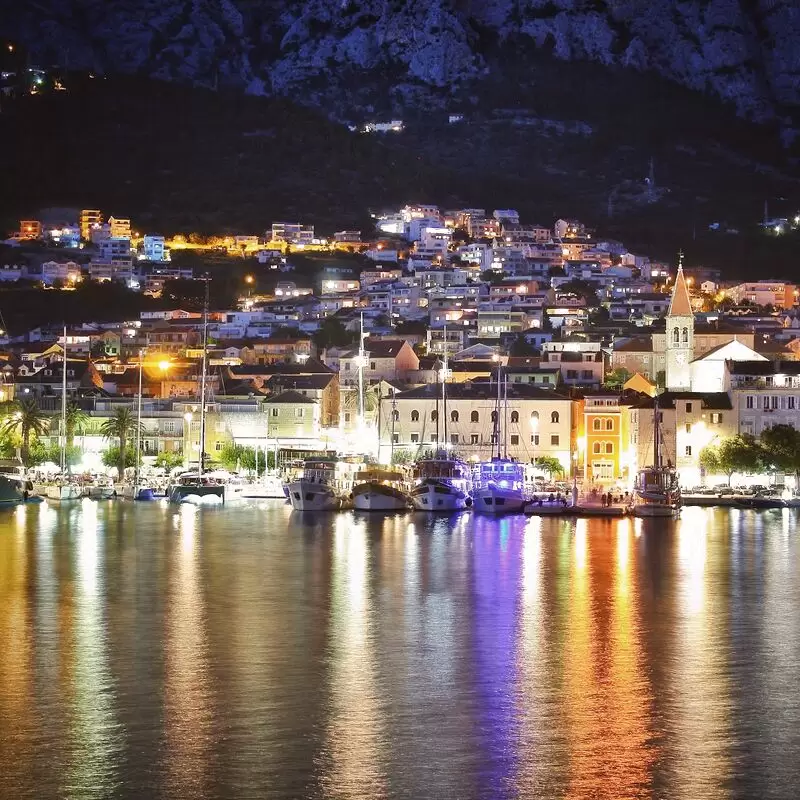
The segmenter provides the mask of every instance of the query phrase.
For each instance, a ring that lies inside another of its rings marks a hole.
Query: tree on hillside
[[[619,367],[606,374],[604,383],[604,387],[613,390],[621,390],[630,378],[633,377],[632,373],[624,367]]]
[[[30,452],[32,435],[38,437],[48,432],[51,422],[51,418],[41,410],[33,398],[20,400],[15,406],[15,410],[5,420],[2,425],[2,432],[6,434],[19,434],[21,441],[21,447],[20,454],[22,462],[25,467],[30,466]]]
[[[326,317],[320,324],[318,331],[314,333],[312,338],[319,351],[331,347],[347,347],[354,344],[357,340],[358,334],[354,332],[348,331],[340,320],[334,317]]]
[[[594,287],[590,282],[580,279],[573,279],[560,285],[557,290],[559,294],[567,293],[575,295],[584,299],[588,307],[594,307],[599,306],[599,301]]]
[[[784,424],[777,424],[766,429],[761,433],[760,441],[766,458],[772,467],[782,471],[786,474],[792,474],[795,478],[796,485],[800,486],[800,432],[792,426]]]

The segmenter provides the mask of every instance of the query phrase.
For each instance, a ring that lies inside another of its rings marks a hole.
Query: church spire
[[[681,251],[679,258],[678,270],[668,312],[668,316],[692,316],[693,314],[690,298],[686,281],[683,271],[683,255]]]

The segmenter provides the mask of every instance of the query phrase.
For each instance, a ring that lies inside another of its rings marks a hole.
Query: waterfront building
[[[446,384],[446,409],[442,397],[441,383],[433,383],[381,398],[381,446],[390,446],[393,435],[395,447],[404,449],[412,457],[444,445],[456,455],[472,460],[491,458],[497,395],[497,383],[485,380]],[[540,456],[556,457],[566,473],[570,474],[573,431],[573,405],[570,397],[551,389],[509,382],[507,419],[503,426],[507,432],[509,457],[528,464]]]

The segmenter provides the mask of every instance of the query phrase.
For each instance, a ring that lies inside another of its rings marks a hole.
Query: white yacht
[[[289,499],[293,509],[303,511],[328,511],[341,509],[343,500],[344,488],[337,478],[337,459],[333,457],[325,457],[305,460],[302,476],[288,484]]]
[[[472,502],[470,495],[471,482],[469,465],[460,459],[449,456],[445,451],[440,451],[431,458],[423,459],[417,462],[415,470],[415,484],[411,491],[411,497],[414,508],[418,510],[443,512],[462,510],[470,506]]]

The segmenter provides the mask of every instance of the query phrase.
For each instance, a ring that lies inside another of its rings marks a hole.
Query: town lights
[[[171,365],[169,361],[163,360],[162,360],[158,362],[158,366],[161,371],[164,372],[168,371]]]

